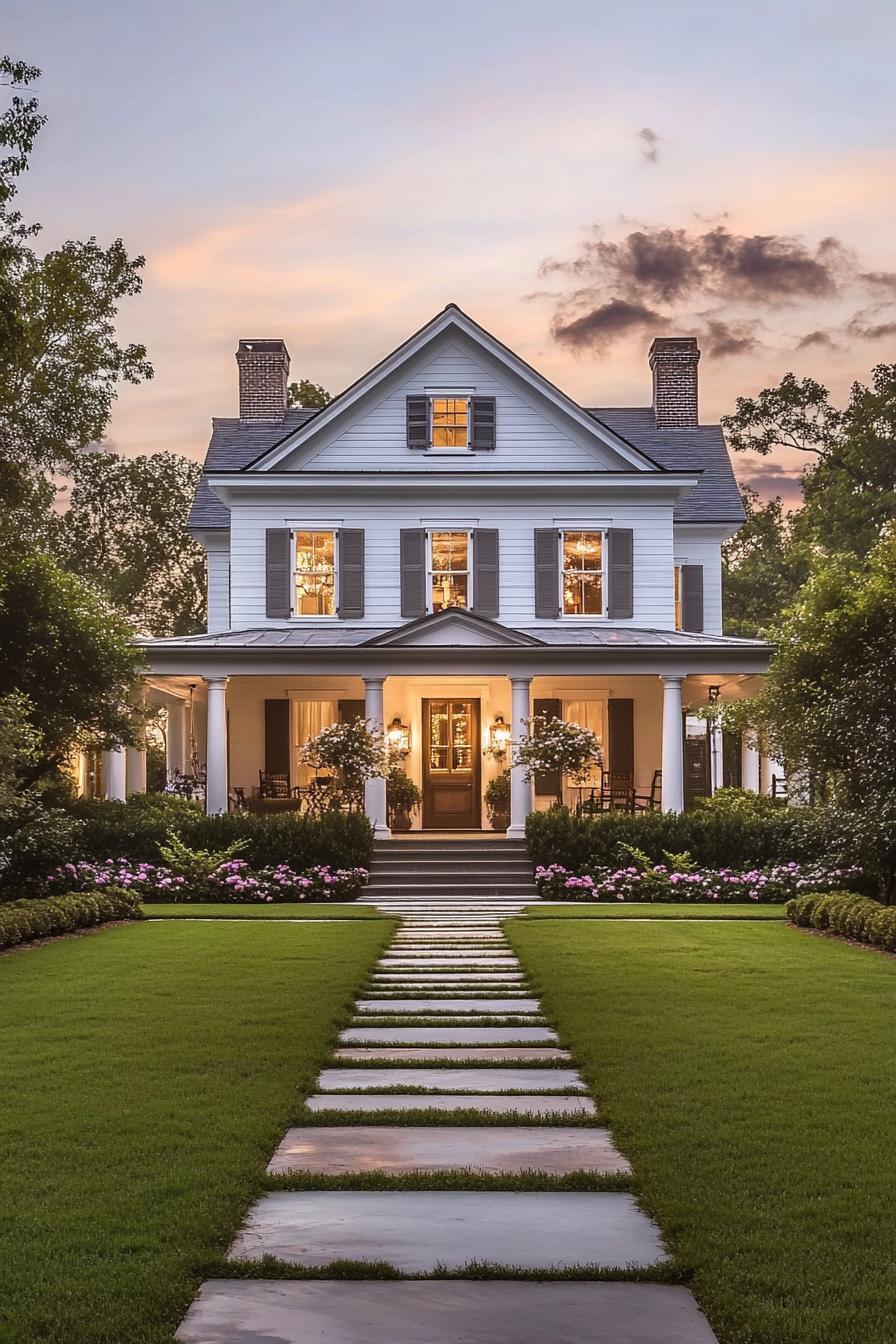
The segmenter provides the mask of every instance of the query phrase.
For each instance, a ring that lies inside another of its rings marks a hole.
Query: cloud
[[[816,329],[807,333],[797,342],[796,350],[817,349],[837,350],[840,348],[834,341],[829,333],[820,329]]]
[[[619,241],[606,240],[596,225],[576,256],[569,261],[546,260],[541,269],[543,275],[568,274],[588,281],[596,292],[656,302],[668,302],[706,295],[725,301],[740,300],[772,305],[809,298],[826,298],[838,294],[843,280],[855,271],[849,251],[834,237],[823,238],[814,248],[799,236],[770,234],[738,235],[722,224],[701,232],[682,228],[645,226],[632,230]]]
[[[635,330],[665,325],[665,320],[661,314],[644,305],[616,298],[578,317],[567,322],[556,316],[552,324],[552,334],[559,343],[575,350],[587,348],[600,349],[606,348],[617,338]]]
[[[755,350],[760,344],[757,332],[758,325],[755,321],[741,320],[727,321],[716,318],[707,320],[701,336],[701,340],[704,350],[710,357],[719,358],[744,354]]]
[[[882,321],[875,320],[888,310],[889,305],[880,305],[856,312],[847,324],[846,330],[852,335],[862,340],[881,340],[896,336],[896,321],[888,316]]]
[[[790,467],[764,459],[760,461],[740,458],[736,463],[736,474],[740,483],[756,491],[764,500],[779,496],[785,503],[796,504],[801,503],[802,491],[800,479],[803,467],[797,465]]]
[[[873,290],[887,292],[896,295],[896,272],[884,271],[861,272],[859,278]]]
[[[661,140],[659,134],[649,127],[644,127],[638,133],[638,137],[642,144],[641,148],[643,157],[647,163],[656,163],[659,159],[659,147]]]

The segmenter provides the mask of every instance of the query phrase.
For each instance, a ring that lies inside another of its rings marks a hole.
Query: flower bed
[[[10,948],[40,938],[46,938],[72,932],[80,928],[94,926],[113,921],[138,919],[142,917],[139,898],[134,891],[108,886],[106,889],[62,894],[43,899],[24,898],[0,904],[0,949]]]
[[[227,858],[211,866],[207,874],[188,876],[172,867],[144,863],[132,864],[123,859],[94,863],[83,861],[61,865],[47,880],[50,890],[88,892],[114,887],[156,902],[222,902],[226,903],[281,902],[343,902],[357,899],[369,873],[362,867],[332,869],[329,865],[317,865],[299,874],[286,864],[256,870],[244,859]]]
[[[638,902],[783,903],[803,891],[828,892],[839,890],[860,880],[862,872],[856,868],[836,868],[818,864],[801,865],[794,862],[740,871],[725,868],[716,870],[695,868],[690,864],[656,864],[632,862],[615,867],[598,867],[578,874],[557,863],[535,869],[536,886],[541,899],[604,902]]]

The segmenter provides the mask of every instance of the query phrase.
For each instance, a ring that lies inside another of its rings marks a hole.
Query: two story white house
[[[686,710],[713,697],[741,697],[766,669],[772,650],[761,642],[722,636],[721,545],[743,522],[742,507],[720,428],[697,424],[697,340],[660,337],[650,346],[653,404],[636,409],[582,408],[452,304],[321,410],[287,409],[288,351],[281,339],[239,342],[239,417],[216,419],[189,525],[208,553],[208,634],[145,641],[150,698],[168,706],[168,767],[185,769],[191,734],[207,767],[207,809],[224,811],[235,788],[251,799],[263,774],[288,775],[291,789],[308,784],[299,745],[322,726],[358,714],[386,727],[407,748],[403,766],[424,792],[415,827],[462,831],[488,828],[482,793],[490,778],[511,764],[494,750],[536,713],[556,714],[593,728],[602,740],[606,770],[629,775],[639,796],[661,791],[662,807],[675,810],[724,781],[760,788],[760,759],[748,745],[741,758]],[[520,835],[531,806],[549,806],[560,788],[569,803],[579,795],[554,779],[528,784],[516,767],[511,774],[511,835]],[[380,836],[388,834],[384,780],[367,784],[366,809]],[[109,762],[107,794],[120,797],[133,786],[123,759]]]

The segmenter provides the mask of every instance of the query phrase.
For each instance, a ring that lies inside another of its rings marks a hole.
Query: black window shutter
[[[266,614],[269,619],[289,619],[291,612],[291,534],[289,528],[266,529]]]
[[[633,530],[614,528],[607,531],[608,601],[607,616],[612,619],[631,619],[633,615]]]
[[[534,792],[536,796],[543,797],[548,796],[559,798],[562,790],[562,776],[560,771],[545,771],[534,774]],[[534,698],[533,703],[533,715],[549,718],[562,718],[562,704],[560,699],[554,698]]]
[[[680,566],[681,627],[684,631],[702,632],[704,628],[704,573],[702,565],[688,565]]]
[[[496,446],[496,398],[476,396],[471,398],[471,448],[476,451],[485,451],[494,450]]]
[[[405,617],[420,617],[426,613],[426,534],[424,529],[400,529],[400,561],[401,615]]]
[[[343,619],[358,619],[364,617],[365,561],[365,535],[363,529],[340,529],[337,536],[338,548],[338,616]]]
[[[475,529],[472,534],[473,594],[474,601],[473,610],[479,616],[495,619],[499,616],[499,532],[495,529]]]
[[[364,721],[366,707],[364,699],[339,699],[338,704],[338,722],[343,723],[352,723],[359,719]]]
[[[429,402],[427,396],[406,396],[406,407],[407,447],[414,449],[426,449],[430,446],[429,441]]]
[[[614,772],[621,771],[634,775],[634,703],[632,699],[611,698],[607,701],[608,757],[606,765],[609,770]]]
[[[558,532],[554,529],[536,529],[534,533],[534,561],[535,615],[539,618],[557,618],[560,613],[560,582]]]
[[[265,699],[264,706],[265,719],[264,730],[264,751],[265,771],[271,773],[289,774],[290,760],[290,733],[289,729],[290,711],[290,701],[282,697],[277,699]]]

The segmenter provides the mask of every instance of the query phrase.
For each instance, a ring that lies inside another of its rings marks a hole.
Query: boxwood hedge
[[[878,947],[890,952],[896,952],[896,906],[885,906],[875,900],[850,892],[809,893],[796,897],[787,903],[784,913],[790,922],[801,927],[810,927]]]
[[[142,918],[140,899],[132,892],[110,887],[100,891],[59,895],[43,899],[18,899],[0,904],[0,950],[38,939],[68,933],[78,929],[114,921]]]

